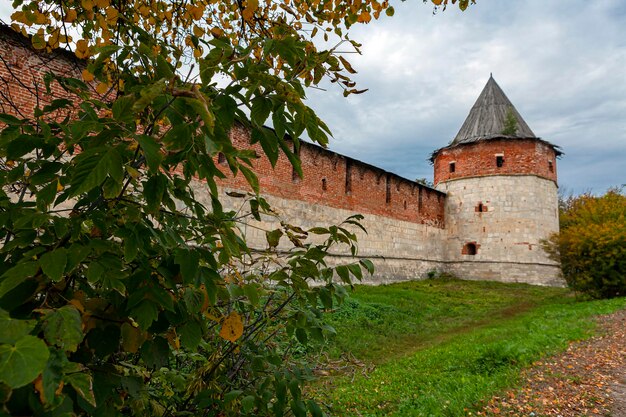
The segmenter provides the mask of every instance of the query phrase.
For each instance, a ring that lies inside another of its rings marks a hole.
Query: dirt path
[[[565,353],[535,363],[533,367],[524,372],[522,377],[526,382],[522,388],[510,391],[501,397],[495,397],[489,401],[482,411],[476,414],[482,416],[537,416],[572,417],[586,416],[591,417],[626,417],[626,310],[622,310],[610,315],[601,316],[597,319],[599,327],[599,335],[585,341],[572,343]]]

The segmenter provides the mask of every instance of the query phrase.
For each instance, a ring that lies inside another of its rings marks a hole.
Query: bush
[[[553,259],[560,261],[565,279],[570,287],[596,298],[608,298],[626,294],[626,197],[620,189],[612,189],[600,198],[589,194],[569,198],[561,204],[560,233],[553,235],[544,246]]]

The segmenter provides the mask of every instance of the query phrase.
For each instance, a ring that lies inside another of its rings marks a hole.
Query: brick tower
[[[558,264],[550,260],[541,247],[540,241],[558,230],[558,209],[556,159],[561,153],[558,147],[536,136],[491,76],[455,138],[449,145],[435,151],[431,159],[434,164],[434,182],[436,188],[447,193],[445,218],[448,234],[447,251],[448,270],[465,279],[485,279],[509,282],[523,282],[545,285],[561,285],[562,281]]]

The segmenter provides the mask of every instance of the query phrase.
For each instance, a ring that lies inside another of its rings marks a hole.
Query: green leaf
[[[156,337],[155,339],[147,341],[142,345],[141,352],[141,356],[143,360],[148,368],[159,369],[168,365],[168,361],[170,352],[169,346],[167,340],[161,337]]]
[[[65,381],[85,400],[90,404],[95,407],[96,406],[96,402],[93,390],[93,383],[92,376],[86,373],[82,372],[80,373],[72,373],[65,376]]]
[[[133,96],[129,95],[125,95],[118,98],[113,104],[112,108],[112,112],[113,118],[117,121],[125,123],[129,123],[134,121],[135,115],[132,110],[135,100]]]
[[[168,150],[175,151],[183,150],[184,149],[191,144],[192,140],[191,141],[192,131],[190,125],[186,123],[176,125],[166,133],[163,137],[163,142]]]
[[[158,308],[152,301],[144,300],[132,309],[130,314],[133,317],[143,330],[147,330],[150,326],[158,317]]]
[[[166,189],[167,179],[163,175],[159,174],[158,175],[152,176],[144,183],[144,195],[146,200],[148,212],[156,212],[160,207]]]
[[[67,262],[67,252],[65,248],[59,248],[57,249],[46,253],[41,257],[40,261],[40,265],[44,273],[51,279],[56,282],[61,280],[63,276]]]
[[[66,351],[75,352],[78,345],[82,342],[84,335],[82,329],[82,325],[80,313],[74,306],[66,305],[45,315],[43,327],[45,339],[51,344],[59,347]]]
[[[282,230],[278,229],[277,229],[270,231],[266,231],[266,239],[270,248],[274,248],[278,246],[280,239],[283,235],[283,234]]]
[[[302,344],[305,345],[307,345],[308,338],[307,334],[305,330],[301,328],[297,328],[295,332],[297,340]]]
[[[14,344],[6,344],[0,345],[0,380],[12,388],[18,388],[26,385],[34,380],[44,369],[49,356],[49,352],[45,343],[40,339],[34,336],[26,335],[20,339]]]
[[[139,240],[134,232],[130,231],[123,240],[124,246],[124,257],[127,262],[131,262],[137,257],[138,253],[138,246]]]
[[[60,350],[52,348],[50,351],[50,356],[47,362],[44,370],[42,374],[43,400],[44,404],[51,404],[53,408],[56,402],[58,404],[59,397],[55,394],[61,383],[63,374],[63,368],[68,362],[64,352]]]
[[[48,184],[39,190],[36,195],[36,199],[37,207],[42,211],[46,211],[49,205],[52,204],[57,194],[57,189],[58,183],[57,181],[53,181]]]
[[[215,124],[215,117],[213,113],[209,109],[207,105],[205,100],[199,100],[201,99],[183,97],[183,100],[187,102],[196,112],[200,117],[204,123],[205,127],[210,131],[208,132],[213,132]]]
[[[0,343],[15,343],[15,342],[31,332],[35,328],[36,322],[33,320],[22,320],[11,318],[7,311],[0,309]]]
[[[254,172],[246,167],[240,164],[239,168],[249,184],[252,188],[254,192],[258,194],[260,191],[258,178]]]
[[[181,249],[177,249],[175,257],[175,261],[180,267],[180,272],[184,282],[187,283],[193,283],[195,280],[198,271],[200,255],[197,251],[193,250]]]
[[[5,272],[0,278],[0,297],[1,297],[27,279],[35,275],[39,268],[38,263],[33,261],[19,263]]]
[[[268,99],[261,96],[256,96],[251,102],[251,120],[259,126],[263,126],[263,125],[269,116],[272,109],[272,102]]]
[[[71,181],[72,189],[70,196],[75,196],[81,193],[90,191],[92,189],[101,185],[108,175],[116,181],[120,183],[123,179],[123,162],[121,157],[116,148],[108,148],[102,153],[92,153],[81,158],[84,154],[79,155],[75,158],[76,164],[74,175]]]
[[[163,157],[160,151],[161,149],[160,145],[151,137],[146,135],[140,135],[136,138],[143,151],[150,173],[154,173],[158,171]]]
[[[183,347],[184,347],[192,351],[196,349],[200,342],[202,337],[202,330],[199,324],[195,321],[189,321],[182,326],[178,328],[178,332]]]
[[[362,277],[362,272],[361,268],[359,264],[351,264],[347,265],[348,268],[354,277],[361,281],[363,276]]]
[[[367,259],[363,259],[359,261],[362,266],[364,266],[371,276],[372,274],[373,276],[375,269],[374,264],[369,260]]]
[[[244,286],[243,289],[245,295],[253,306],[258,306],[260,298],[259,293],[257,286],[257,284],[253,283],[251,283]]]
[[[313,417],[324,417],[324,413],[316,402],[312,400],[309,400],[307,404],[308,404],[308,408],[312,416]]]
[[[240,396],[243,392],[244,391],[238,390],[232,390],[224,395],[224,403],[229,403],[231,402]]]
[[[242,410],[243,408],[244,413],[248,414],[249,413],[254,409],[255,401],[255,396],[251,395],[248,395],[241,400]]]
[[[140,92],[140,98],[133,103],[132,110],[137,113],[142,111],[145,107],[150,105],[157,97],[165,92],[166,88],[166,80],[163,78],[156,81],[152,84],[146,85]]]
[[[351,281],[349,275],[349,270],[347,266],[343,265],[340,265],[335,268],[336,272],[343,282],[347,284],[351,284]]]
[[[304,402],[298,399],[299,400],[292,400],[290,404],[292,412],[293,412],[296,417],[306,417],[307,412],[306,411],[306,406]]]

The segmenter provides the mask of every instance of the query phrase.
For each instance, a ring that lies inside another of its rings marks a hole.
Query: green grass
[[[611,312],[626,307],[626,298],[603,301],[577,301],[567,289],[536,287],[527,285],[449,280],[430,280],[374,287],[358,286],[341,308],[329,317],[329,321],[339,333],[323,350],[332,361],[348,355],[376,367],[369,373],[356,372],[325,379],[310,388],[320,399],[332,405],[332,415],[350,416],[463,416],[480,402],[517,383],[520,369],[543,356],[565,348],[568,342],[590,336],[593,329],[592,316]]]

